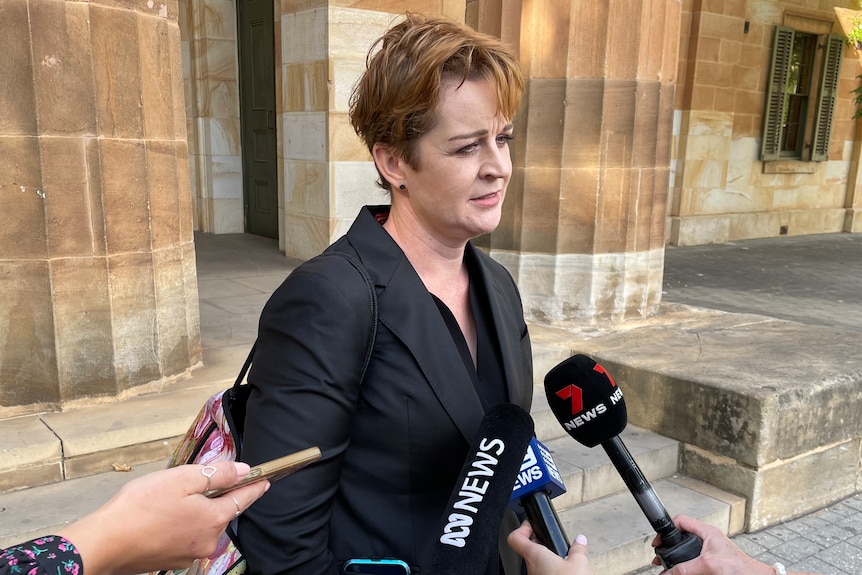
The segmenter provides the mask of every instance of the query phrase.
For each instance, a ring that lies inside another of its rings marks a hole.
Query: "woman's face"
[[[450,246],[462,245],[469,239],[493,231],[499,224],[502,206],[512,170],[509,148],[513,127],[510,121],[496,113],[496,93],[492,84],[485,80],[468,80],[459,86],[457,82],[451,80],[443,82],[435,127],[423,136],[418,142],[416,170],[402,162],[407,191],[393,190],[393,210],[407,209],[417,225],[436,240]]]

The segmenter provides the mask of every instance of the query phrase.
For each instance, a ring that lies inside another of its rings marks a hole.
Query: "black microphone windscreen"
[[[609,440],[618,435],[624,430],[627,422],[627,414],[621,390],[611,376],[594,360],[584,355],[578,354],[565,360],[549,371],[544,380],[545,390],[549,405],[556,418],[567,432],[577,441],[588,447],[592,447]]]
[[[466,575],[481,575],[485,573],[492,551],[496,550],[500,525],[527,448],[534,431],[534,424],[530,414],[516,404],[502,403],[491,406],[485,414],[449,499],[433,550],[429,574],[436,575],[455,573]]]

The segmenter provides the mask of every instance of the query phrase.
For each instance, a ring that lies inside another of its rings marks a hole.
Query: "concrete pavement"
[[[664,308],[659,317],[612,327],[582,325],[560,329],[534,326],[536,351],[547,350],[550,366],[572,350],[604,357],[614,364],[657,364],[653,369],[690,369],[681,379],[706,379],[731,360],[714,349],[740,350],[778,339],[782,344],[762,347],[767,372],[758,377],[772,387],[782,386],[782,354],[823,357],[802,374],[809,380],[844,381],[859,388],[862,363],[858,334],[862,329],[862,235],[832,235],[780,238],[666,250]],[[257,317],[270,294],[297,263],[278,253],[276,241],[247,235],[198,235],[196,241],[204,365],[187,379],[167,384],[162,393],[81,410],[0,421],[0,455],[0,479],[10,460],[20,469],[33,470],[29,477],[59,470],[88,477],[0,495],[0,545],[11,543],[15,538],[60,524],[92,509],[131,476],[162,467],[170,446],[164,439],[183,432],[191,415],[189,406],[199,406],[206,397],[232,381],[255,335]],[[808,489],[806,499],[818,508],[809,514],[734,537],[742,548],[767,562],[780,560],[790,567],[830,575],[862,575],[862,501],[857,484],[848,490]],[[138,456],[142,444],[152,464],[134,465],[132,473],[91,473]],[[695,361],[687,358],[693,333],[700,345]],[[843,442],[839,447],[858,445],[853,465],[859,466],[858,444]],[[831,460],[845,461],[838,455],[822,463],[824,471]],[[765,492],[760,498],[791,496]],[[848,425],[860,426],[858,413]],[[734,384],[746,388],[748,381]]]
[[[862,332],[862,234],[828,234],[808,236],[770,238],[715,245],[666,248],[663,301],[740,313],[753,313],[813,325]]]

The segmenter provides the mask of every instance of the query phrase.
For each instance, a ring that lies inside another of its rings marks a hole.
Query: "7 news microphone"
[[[622,391],[603,367],[587,356],[578,354],[566,359],[551,370],[545,377],[544,384],[549,404],[558,421],[573,438],[587,447],[602,446],[653,528],[661,538],[661,545],[654,550],[668,570],[675,565],[697,557],[701,553],[702,541],[696,535],[679,531],[673,523],[665,508],[619,436],[627,424],[627,415]]]

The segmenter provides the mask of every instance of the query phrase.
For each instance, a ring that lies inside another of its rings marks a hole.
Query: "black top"
[[[475,259],[465,254],[470,281],[469,288],[469,298],[476,325],[477,337],[477,361],[474,365],[467,343],[454,315],[445,303],[436,296],[432,295],[437,305],[461,356],[463,362],[485,410],[492,405],[509,401],[501,367],[502,363],[499,347],[495,342],[493,321],[487,302],[480,296],[485,290]]]

